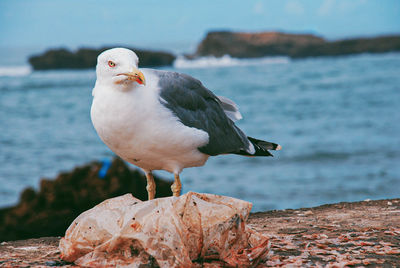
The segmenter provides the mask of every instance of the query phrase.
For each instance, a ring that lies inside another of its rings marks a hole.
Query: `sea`
[[[230,196],[253,202],[253,211],[308,207],[344,201],[357,201],[400,197],[400,53],[387,53],[315,58],[293,60],[285,57],[276,57],[252,59],[237,59],[226,56],[220,58],[208,57],[191,60],[179,56],[172,67],[160,68],[188,74],[201,80],[203,84],[217,95],[225,96],[236,101],[244,118],[236,124],[249,136],[281,144],[284,149],[273,153],[275,157],[246,157],[235,155],[224,155],[210,158],[205,166],[185,169],[182,173],[183,192],[194,191]],[[101,141],[94,130],[90,118],[91,94],[96,78],[94,69],[80,70],[33,71],[27,63],[26,58],[13,60],[12,53],[3,52],[0,64],[0,208],[17,204],[21,191],[28,186],[38,189],[41,178],[53,179],[60,173],[95,160],[113,159],[114,155]],[[157,175],[172,181],[173,175],[159,170]]]

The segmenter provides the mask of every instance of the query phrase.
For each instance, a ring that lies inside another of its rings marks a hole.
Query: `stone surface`
[[[273,267],[281,265],[286,266],[309,266],[320,265],[320,267],[352,267],[356,266],[379,267],[400,267],[400,199],[389,200],[367,201],[348,203],[346,202],[306,209],[275,211],[251,214],[249,226],[269,237],[273,254],[267,262],[267,266]]]
[[[267,262],[260,267],[314,267],[318,265],[328,267],[342,267],[346,265],[350,267],[400,267],[400,199],[391,200],[367,201],[351,203],[342,203],[311,208],[293,210],[273,211],[251,214],[248,221],[249,227],[269,237],[271,250]],[[0,265],[7,267],[18,266],[60,266],[69,267],[73,264],[61,261],[59,257],[58,244],[60,238],[42,238],[0,243]],[[215,266],[223,264],[213,262]]]
[[[400,51],[400,36],[387,36],[371,38],[357,38],[330,42],[320,37],[309,34],[291,34],[276,32],[246,33],[236,32],[228,32],[212,32],[208,33],[204,40],[200,43],[194,56],[213,56],[220,57],[227,54],[233,57],[242,58],[250,58],[270,56],[288,56],[292,58],[299,58],[325,56],[333,56],[363,53],[378,53],[394,51]]]
[[[131,169],[121,160],[116,157],[107,171],[104,178],[99,178],[99,171],[102,167],[102,163],[94,162],[84,166],[76,168],[70,172],[61,173],[57,178],[53,180],[43,179],[40,184],[39,193],[30,188],[26,189],[21,195],[19,204],[13,207],[9,208],[0,209],[0,241],[42,237],[47,236],[62,236],[72,221],[81,213],[91,208],[106,199],[127,193],[131,193],[138,198],[142,200],[147,200],[146,179],[144,175],[136,170]],[[156,187],[156,197],[171,196],[170,183],[155,177]]]
[[[29,61],[34,70],[65,69],[80,69],[95,68],[97,61],[97,56],[102,52],[110,48],[109,47],[98,49],[82,48],[74,52],[64,49],[50,49],[40,55],[30,56]],[[140,60],[139,65],[141,67],[170,66],[175,59],[174,55],[170,53],[161,51],[154,51],[129,48],[137,54]]]

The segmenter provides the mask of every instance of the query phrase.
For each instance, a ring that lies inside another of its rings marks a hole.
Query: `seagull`
[[[188,75],[169,71],[138,68],[139,59],[133,51],[125,48],[114,48],[102,52],[97,59],[96,73],[97,79],[92,92],[93,98],[91,109],[91,117],[93,125],[102,141],[115,153],[126,161],[141,168],[145,172],[147,183],[148,200],[155,199],[155,184],[152,171],[157,170],[165,170],[174,174],[174,182],[171,187],[173,196],[179,196],[181,191],[181,183],[179,175],[184,168],[203,166],[209,157],[224,154],[234,154],[246,156],[273,156],[268,150],[281,150],[280,145],[246,136],[234,123],[242,118],[237,105],[230,99],[216,95],[208,89],[198,80]]]

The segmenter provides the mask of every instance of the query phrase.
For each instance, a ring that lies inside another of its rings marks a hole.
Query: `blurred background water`
[[[97,48],[122,44],[131,47],[169,51],[178,55],[194,53],[199,42],[210,30],[222,30],[246,32],[274,31],[317,35],[329,40],[387,35],[400,35],[400,1],[396,0],[312,0],[308,1],[288,0],[277,1],[259,0],[244,2],[240,0],[218,1],[155,1],[55,0],[24,1],[1,0],[0,7],[0,207],[16,204],[20,191],[29,186],[38,189],[40,178],[54,178],[61,171],[67,171],[94,160],[111,159],[113,155],[97,136],[90,121],[91,92],[95,81],[95,70],[32,71],[27,64],[28,57],[51,48]],[[344,201],[400,197],[400,53],[385,53],[292,60],[285,57],[246,59],[204,57],[189,61],[179,55],[174,65],[165,69],[187,73],[199,79],[218,95],[227,96],[238,104],[244,117],[238,124],[249,136],[280,143],[284,150],[275,153],[275,158],[249,158],[238,156],[213,156],[204,167],[185,169],[182,175],[184,191],[207,192],[232,196],[254,202],[254,211],[272,209],[295,208]],[[159,172],[160,176],[172,179],[171,173]]]
[[[293,60],[287,58],[237,59],[226,57],[221,59],[203,58],[190,62],[179,57],[174,66],[164,69],[187,73],[199,79],[216,94],[229,97],[238,104],[244,119],[236,123],[247,135],[279,143],[284,150],[274,153],[275,158],[249,158],[238,156],[224,156],[212,157],[204,167],[185,169],[182,175],[183,191],[205,192],[232,196],[253,202],[255,211],[271,209],[296,208],[343,201],[400,197],[400,53],[388,53],[374,55],[366,54],[342,57],[330,57]],[[95,81],[95,70],[32,71],[18,59],[11,59],[3,52],[3,60],[9,65],[0,67],[0,207],[15,204],[21,191],[28,186],[37,188],[41,177],[53,178],[61,171],[66,171],[96,159],[111,158],[113,155],[97,136],[90,121],[91,92]],[[172,175],[164,172],[158,172],[162,176],[172,180]]]

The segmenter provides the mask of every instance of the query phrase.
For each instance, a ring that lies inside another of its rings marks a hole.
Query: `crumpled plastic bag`
[[[269,246],[267,238],[246,227],[246,223],[252,204],[248,202],[228,197],[190,192],[179,197],[168,197],[145,201],[141,201],[128,194],[119,197],[108,199],[77,217],[67,230],[65,236],[61,239],[59,247],[62,259],[83,266],[127,266],[136,267],[144,264],[153,267],[194,267],[196,263],[209,262],[218,262],[222,265],[241,266],[248,266],[255,265],[267,257]]]

